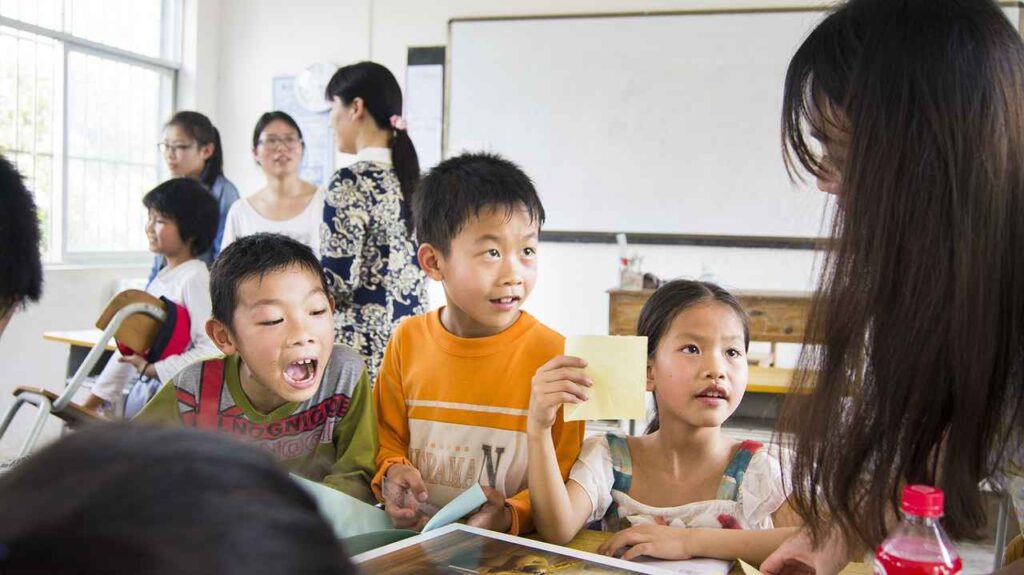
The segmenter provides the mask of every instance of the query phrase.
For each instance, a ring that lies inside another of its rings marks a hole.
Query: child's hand
[[[117,359],[119,363],[128,363],[134,366],[139,373],[150,378],[156,378],[157,374],[154,366],[150,364],[141,356],[137,354],[135,354],[128,356],[121,356]]]
[[[395,464],[389,468],[384,479],[385,483],[395,487],[385,486],[382,490],[385,508],[395,528],[421,530],[429,519],[418,512],[419,504],[427,500],[428,494],[420,472],[413,466],[402,464]],[[409,492],[413,497],[404,497]]]
[[[488,500],[479,510],[468,517],[466,523],[471,526],[504,533],[508,531],[512,523],[511,509],[506,505],[504,496],[498,491],[492,488],[481,486]]]
[[[770,575],[802,575],[818,573],[838,573],[851,558],[843,538],[834,530],[830,530],[828,537],[820,548],[815,549],[807,531],[801,529],[799,533],[789,538],[763,562],[760,568],[763,573]]]
[[[546,432],[554,425],[559,407],[565,403],[579,404],[589,399],[588,389],[594,383],[581,371],[587,364],[585,360],[577,357],[563,355],[554,358],[539,368],[532,381],[528,420],[528,433]]]
[[[597,553],[613,557],[622,552],[621,559],[631,560],[640,556],[647,556],[670,560],[688,559],[700,555],[697,543],[700,534],[696,530],[649,524],[642,524],[618,532],[599,547]]]

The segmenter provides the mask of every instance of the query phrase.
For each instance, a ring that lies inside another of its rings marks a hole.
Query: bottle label
[[[939,559],[935,561],[915,561],[892,555],[880,549],[876,551],[876,557],[873,563],[873,572],[877,575],[954,575],[961,572],[962,562],[959,557],[955,557],[950,564]]]

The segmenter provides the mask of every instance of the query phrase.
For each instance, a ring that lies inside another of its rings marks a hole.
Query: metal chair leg
[[[8,407],[0,424],[0,438],[2,438],[12,422],[21,405],[25,403],[24,399],[21,397],[15,397],[13,403]]]
[[[995,542],[993,571],[998,570],[1002,567],[1004,555],[1008,537],[1008,526],[1010,499],[1009,494],[1003,494],[1000,499],[998,509]]]
[[[35,446],[48,419],[52,412],[52,405],[49,399],[41,396],[37,396],[30,399],[26,398],[26,402],[33,403],[37,400],[38,411],[35,420],[31,429],[23,444],[22,448],[18,456],[19,458],[27,456]]]

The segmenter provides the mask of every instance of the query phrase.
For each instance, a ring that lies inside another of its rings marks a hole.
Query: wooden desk
[[[776,343],[804,343],[805,327],[811,303],[811,294],[803,292],[739,292],[733,292],[749,315],[750,340],[760,342],[770,342],[769,366],[750,366],[747,392],[774,394],[783,394],[787,392],[794,373],[792,369],[774,367]],[[654,290],[624,290],[614,289],[609,291],[609,335],[635,335],[637,322],[642,308]]]
[[[102,332],[98,329],[83,329],[85,330],[51,331],[43,333],[43,340],[69,345],[69,352],[66,367],[66,378],[72,377],[85,358],[89,351],[99,342]],[[112,340],[105,347],[105,352],[89,375],[98,375],[108,361],[111,354],[116,348]]]
[[[597,548],[606,540],[610,537],[613,533],[590,530],[583,530],[574,537],[566,546],[567,547],[581,551],[590,552],[596,552]],[[871,575],[872,571],[870,566],[864,563],[849,563],[840,573],[840,575]],[[738,563],[730,570],[730,575],[744,575]]]

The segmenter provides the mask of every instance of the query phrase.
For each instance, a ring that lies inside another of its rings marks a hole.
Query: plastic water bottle
[[[921,485],[909,485],[904,488],[901,504],[904,520],[876,550],[873,573],[880,575],[950,575],[961,572],[962,562],[939,523],[939,519],[943,514],[944,500],[942,490],[933,487]]]

